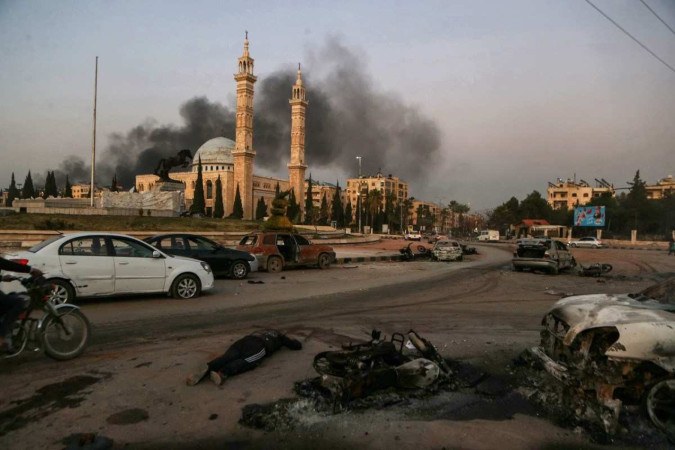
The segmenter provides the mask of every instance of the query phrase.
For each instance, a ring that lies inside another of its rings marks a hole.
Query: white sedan
[[[85,232],[57,236],[44,241],[26,251],[5,255],[6,258],[22,264],[28,264],[42,271],[55,287],[51,299],[55,303],[71,302],[76,297],[106,296],[120,294],[166,292],[177,298],[187,299],[199,296],[201,292],[214,288],[214,277],[211,269],[207,263],[189,258],[168,255],[142,241],[126,235],[100,232]]]
[[[583,237],[576,240],[572,240],[567,243],[571,247],[582,247],[599,248],[603,247],[602,242],[598,239],[594,237]]]

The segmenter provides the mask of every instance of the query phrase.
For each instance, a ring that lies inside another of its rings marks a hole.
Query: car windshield
[[[35,253],[39,251],[48,245],[61,239],[65,238],[65,236],[63,235],[58,235],[43,241],[28,249],[29,252]]]

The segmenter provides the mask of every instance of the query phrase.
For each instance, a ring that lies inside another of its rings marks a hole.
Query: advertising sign
[[[589,227],[591,226],[596,227],[600,227],[605,225],[605,206],[592,206],[588,207],[576,207],[574,211],[574,226]]]

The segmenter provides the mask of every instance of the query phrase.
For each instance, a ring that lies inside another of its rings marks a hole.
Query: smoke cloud
[[[440,131],[434,122],[393,94],[381,92],[364,69],[366,65],[356,53],[347,48],[337,39],[329,38],[323,46],[309,57],[309,67],[318,68],[315,72],[302,69],[309,102],[306,119],[306,160],[310,168],[331,168],[354,174],[356,165],[355,156],[363,156],[363,174],[369,174],[381,169],[384,174],[392,173],[409,182],[421,181],[424,161],[434,161],[440,147]],[[180,149],[189,148],[194,154],[201,144],[214,137],[223,136],[233,139],[235,130],[235,114],[233,109],[202,97],[194,97],[180,107],[183,126],[159,125],[151,121],[138,125],[126,133],[113,133],[97,165],[97,182],[106,185],[115,173],[119,182],[125,187],[133,187],[135,174],[152,173],[160,158],[175,155]],[[254,147],[256,151],[256,165],[271,171],[284,171],[290,155],[290,92],[296,78],[295,69],[277,71],[262,77],[256,87],[254,111]],[[78,157],[71,156],[63,162],[57,174],[57,181],[69,174],[71,182],[88,180],[89,166]]]

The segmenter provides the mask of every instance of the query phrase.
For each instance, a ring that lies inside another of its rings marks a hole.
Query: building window
[[[213,184],[211,180],[208,180],[206,183],[206,198],[208,199],[212,199],[213,195]]]

